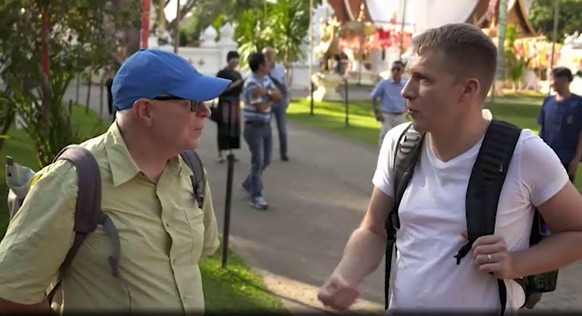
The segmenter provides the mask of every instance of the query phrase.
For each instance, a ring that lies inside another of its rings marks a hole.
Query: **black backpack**
[[[58,281],[47,296],[47,300],[51,303],[67,270],[88,234],[93,232],[99,224],[110,238],[113,246],[113,253],[107,258],[111,272],[117,278],[119,274],[118,265],[120,253],[120,243],[118,233],[112,221],[101,209],[101,181],[99,167],[92,153],[80,145],[69,145],[60,151],[53,161],[62,160],[67,160],[75,166],[78,176],[78,192],[75,212],[74,229],[75,234],[74,241],[59,269]],[[197,153],[193,150],[187,150],[180,154],[185,163],[190,167],[193,173],[191,180],[193,188],[193,196],[197,200],[198,206],[202,209],[204,202],[205,182],[203,165]],[[10,183],[14,180],[18,183],[29,183],[26,179],[15,179],[13,178],[24,175],[21,170],[30,169],[14,163],[11,157],[7,157],[7,182]],[[14,194],[15,188],[11,188],[9,192],[14,198],[9,200],[10,219],[14,216],[24,201],[26,192],[18,192],[21,194]],[[28,178],[32,171],[28,171]]]
[[[521,129],[512,124],[494,119],[490,123],[471,173],[466,195],[466,213],[468,237],[468,241],[459,251],[455,257],[458,265],[470,250],[475,240],[484,235],[490,235],[494,233],[497,210],[500,193],[509,167],[514,150],[520,135]],[[385,308],[388,309],[389,280],[390,276],[393,252],[395,248],[396,232],[400,227],[398,211],[402,197],[412,177],[415,167],[420,155],[425,135],[416,131],[409,125],[401,135],[394,154],[395,192],[392,212],[388,216],[385,223],[388,236],[386,252],[385,291]],[[523,288],[526,299],[523,307],[533,308],[541,298],[542,293],[556,290],[558,270],[547,273],[529,276],[515,280]],[[530,246],[537,244],[545,237],[549,235],[548,229],[536,208],[530,236]],[[505,312],[507,296],[506,286],[502,279],[497,279],[502,316]]]

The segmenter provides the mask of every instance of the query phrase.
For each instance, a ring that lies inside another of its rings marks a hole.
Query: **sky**
[[[176,16],[176,12],[178,0],[170,0],[169,4],[168,4],[164,10],[165,15],[167,20],[170,21],[172,21]],[[183,5],[188,0],[180,0],[180,3]]]

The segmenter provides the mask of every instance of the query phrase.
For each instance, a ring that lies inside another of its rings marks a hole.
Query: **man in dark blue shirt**
[[[570,92],[569,86],[573,79],[573,75],[569,69],[564,67],[557,67],[552,70],[549,77],[550,85],[555,91],[556,95],[546,97],[544,101],[538,117],[538,123],[540,127],[539,135],[557,154],[567,171],[571,181],[573,182],[579,162],[582,158],[582,97]]]

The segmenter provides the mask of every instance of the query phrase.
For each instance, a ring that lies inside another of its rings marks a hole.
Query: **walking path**
[[[240,160],[235,166],[232,200],[230,244],[244,260],[262,274],[269,290],[280,296],[288,308],[294,312],[307,311],[325,311],[316,298],[316,292],[340,259],[345,242],[364,214],[372,187],[371,180],[377,157],[377,149],[345,139],[333,134],[296,123],[288,124],[290,162],[282,162],[278,156],[278,144],[276,132],[274,127],[273,163],[264,174],[265,197],[272,206],[268,211],[259,211],[248,206],[245,194],[239,185],[249,170],[250,155],[245,143],[236,153]],[[216,127],[208,120],[204,133],[200,153],[208,172],[217,217],[222,231],[226,187],[227,165],[216,163]],[[582,310],[582,281],[582,263],[578,263],[561,271],[557,292],[546,294],[536,310],[543,308],[551,310]],[[357,303],[357,309],[373,310],[381,314],[383,305],[383,261],[379,269],[362,284],[362,300]],[[99,110],[99,90],[93,88],[91,107]],[[71,88],[67,98],[75,99],[75,89]],[[81,93],[81,101],[87,95]]]

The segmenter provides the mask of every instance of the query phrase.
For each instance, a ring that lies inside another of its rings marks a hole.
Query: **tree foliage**
[[[235,32],[236,39],[240,45],[241,57],[245,57],[256,51],[259,51],[266,46],[272,46],[277,52],[278,57],[288,69],[293,61],[294,62],[304,57],[302,52],[301,47],[309,29],[309,1],[299,0],[278,0],[274,1],[264,1],[261,8],[254,7],[243,10],[237,17]],[[321,2],[322,1],[314,1],[314,6]]]
[[[0,65],[2,65],[0,75],[5,84],[4,91],[0,92],[2,112],[7,113],[14,109],[17,115],[22,118],[26,131],[35,141],[40,165],[47,165],[63,146],[82,141],[76,131],[71,128],[69,108],[62,103],[65,92],[71,81],[76,75],[87,69],[97,69],[111,62],[111,52],[115,51],[123,39],[110,30],[123,29],[128,21],[132,21],[129,17],[130,11],[115,11],[107,1],[80,0],[54,1],[44,0],[5,0],[0,6],[0,20],[4,21],[0,28]],[[42,71],[41,64],[43,43],[48,46],[49,75]],[[48,29],[43,27],[42,20],[43,12],[49,16]],[[46,29],[48,36],[44,43],[41,34]]]
[[[576,31],[582,31],[582,0],[559,0],[559,14],[557,40],[560,42],[564,40],[564,33],[570,34]],[[554,0],[538,0],[533,2],[529,12],[529,18],[533,26],[550,40],[553,38]]]
[[[515,42],[517,33],[517,29],[516,25],[507,25],[504,48],[504,57],[506,73],[505,77],[512,85],[514,91],[516,90],[522,78],[523,73],[525,69],[526,61],[523,57],[516,54],[515,47]]]

